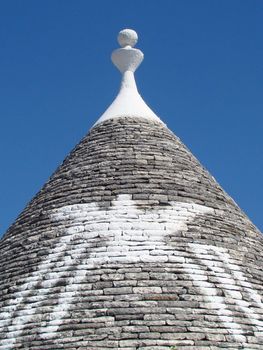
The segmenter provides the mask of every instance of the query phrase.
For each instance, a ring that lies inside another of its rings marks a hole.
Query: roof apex
[[[139,93],[136,84],[134,73],[143,60],[144,54],[139,49],[133,48],[137,41],[138,37],[136,31],[129,29],[124,29],[118,33],[118,41],[121,47],[121,48],[114,50],[111,57],[112,61],[122,74],[122,79],[119,93],[113,102],[97,121],[94,126],[109,119],[121,117],[133,117],[144,118],[162,123],[164,124],[145,102]]]

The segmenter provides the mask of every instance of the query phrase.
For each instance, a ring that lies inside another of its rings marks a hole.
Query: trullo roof
[[[121,48],[113,52],[113,62],[123,74],[121,90],[113,103],[30,203],[3,237],[0,244],[0,349],[55,350],[59,349],[78,350],[140,349],[144,350],[193,349],[263,349],[263,274],[262,270],[263,254],[262,235],[183,144],[160,120],[138,94],[133,74],[143,58],[142,51],[133,48],[138,38],[133,30],[124,30],[118,35]]]

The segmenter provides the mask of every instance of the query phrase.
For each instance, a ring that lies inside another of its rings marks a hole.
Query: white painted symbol
[[[58,230],[62,230],[62,235],[54,247],[38,267],[37,271],[32,273],[14,294],[14,299],[0,310],[0,330],[8,326],[7,338],[0,341],[0,349],[9,350],[23,332],[24,327],[33,319],[36,314],[41,314],[43,301],[47,300],[49,291],[75,263],[79,262],[78,268],[68,277],[66,290],[59,293],[58,301],[50,313],[50,321],[40,323],[37,331],[40,337],[50,339],[54,338],[59,327],[63,322],[63,318],[68,315],[69,310],[79,292],[78,288],[83,281],[84,284],[90,268],[107,264],[149,262],[177,262],[181,264],[185,274],[191,279],[196,282],[201,294],[205,295],[207,307],[216,310],[223,325],[233,334],[239,334],[242,327],[235,322],[223,297],[216,298],[210,294],[216,295],[216,288],[206,283],[202,283],[202,279],[198,278],[204,271],[199,268],[198,259],[205,265],[209,266],[209,261],[213,261],[212,255],[216,254],[219,260],[222,259],[235,273],[234,277],[229,275],[229,283],[234,286],[238,283],[243,287],[252,299],[257,301],[259,307],[263,310],[260,297],[249,284],[245,284],[246,279],[236,265],[230,264],[231,258],[224,248],[217,248],[213,246],[191,243],[187,244],[196,259],[192,262],[190,258],[185,259],[175,247],[171,247],[166,241],[167,236],[174,235],[178,232],[188,232],[187,224],[192,223],[197,215],[213,214],[214,209],[195,204],[171,202],[169,207],[162,209],[147,208],[141,209],[136,206],[136,202],[132,200],[130,195],[120,195],[109,208],[103,210],[95,203],[70,205],[51,211],[50,216]],[[235,292],[226,288],[229,294],[247,317],[251,318],[251,323],[258,327],[263,327],[258,315],[240,302]],[[224,289],[224,281],[219,279],[220,288]],[[93,245],[99,241],[105,243],[97,247]],[[204,256],[209,256],[208,261]],[[192,268],[195,263],[194,273]],[[54,273],[54,267],[58,267]],[[31,293],[37,290],[36,294]]]

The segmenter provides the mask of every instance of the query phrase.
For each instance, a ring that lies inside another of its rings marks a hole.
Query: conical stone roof
[[[143,101],[137,91],[133,73],[143,57],[139,50],[132,48],[136,40],[136,34],[130,30],[121,31],[119,40],[123,48],[113,55],[113,60],[123,73],[122,88],[115,101],[68,157],[9,229],[0,243],[0,350],[27,349],[33,350],[58,349],[82,350],[89,349],[163,350],[172,349],[263,349],[263,274],[262,270],[263,254],[262,235],[178,138],[165,126]]]

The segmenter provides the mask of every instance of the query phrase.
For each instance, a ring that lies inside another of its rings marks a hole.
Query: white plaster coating
[[[65,289],[59,293],[57,303],[50,312],[50,320],[43,323],[37,330],[38,334],[44,339],[53,339],[64,318],[69,316],[82,284],[86,290],[88,285],[85,281],[90,274],[89,268],[99,267],[109,263],[156,262],[175,262],[179,264],[188,278],[196,283],[206,300],[203,307],[215,310],[223,325],[237,341],[242,332],[242,326],[234,320],[230,306],[226,305],[224,297],[217,296],[217,288],[224,290],[227,296],[232,298],[233,302],[259,331],[262,331],[262,322],[254,310],[250,310],[250,306],[256,301],[258,310],[263,311],[260,297],[255,291],[251,292],[252,288],[249,283],[244,285],[246,278],[240,270],[225,248],[220,248],[210,245],[188,243],[188,248],[194,257],[182,256],[182,251],[178,250],[175,245],[170,245],[168,237],[188,230],[187,224],[193,222],[196,216],[208,213],[214,213],[214,209],[195,204],[171,202],[169,207],[163,208],[138,208],[130,195],[119,195],[110,208],[103,210],[95,203],[70,205],[50,211],[50,216],[56,225],[56,229],[62,236],[46,258],[38,265],[38,270],[32,273],[13,295],[14,299],[0,310],[0,328],[8,327],[9,331],[5,340],[0,340],[0,349],[11,350],[16,340],[22,333],[24,328],[32,319],[35,314],[43,314],[45,307],[42,303],[47,299],[50,288],[55,287],[58,281],[75,265],[75,270],[67,278],[67,283]],[[207,280],[206,272],[199,267],[206,266],[213,271],[218,281],[218,288]],[[233,289],[226,287],[230,285],[235,287],[242,286],[250,297],[251,303],[241,299],[238,288]],[[87,317],[92,319],[94,315],[94,310],[87,310]],[[99,247],[92,247],[97,240],[105,243]],[[224,271],[224,277],[217,270],[218,265]],[[234,277],[227,270],[235,270]],[[53,271],[59,262],[59,271]],[[64,229],[66,223],[70,223],[69,227]]]
[[[156,114],[149,107],[142,98],[138,92],[134,77],[134,73],[142,61],[144,56],[140,50],[131,47],[137,42],[137,34],[133,30],[125,29],[119,33],[118,39],[122,48],[114,50],[111,57],[114,64],[122,74],[122,80],[120,90],[117,96],[113,102],[97,121],[94,126],[109,119],[123,117],[133,117],[144,118],[164,124]]]

